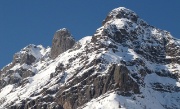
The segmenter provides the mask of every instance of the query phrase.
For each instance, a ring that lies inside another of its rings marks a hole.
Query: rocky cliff
[[[111,11],[107,16],[103,22],[103,25],[97,29],[94,35],[85,37],[75,43],[67,29],[62,29],[56,32],[53,41],[53,45],[51,49],[49,48],[45,49],[34,45],[30,47],[26,47],[14,56],[14,61],[1,70],[1,85],[0,100],[1,108],[16,109],[41,109],[92,109],[96,108],[105,109],[117,109],[121,108],[132,109],[180,109],[180,56],[180,40],[173,38],[169,32],[162,30],[150,25],[143,20],[134,12],[123,7],[119,7]],[[15,76],[17,79],[13,80]]]
[[[64,29],[61,29],[57,31],[56,32],[53,39],[52,43],[51,56],[54,60],[59,54],[60,54],[71,48],[72,48],[72,47],[75,43],[75,41],[71,34],[70,33],[66,28],[62,28]]]

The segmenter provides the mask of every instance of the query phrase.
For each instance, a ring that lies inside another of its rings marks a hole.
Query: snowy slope
[[[50,80],[50,74],[55,73],[55,69],[58,65],[60,63],[64,63],[65,67],[66,66],[69,64],[68,60],[73,57],[77,55],[82,52],[83,52],[84,48],[84,44],[89,43],[90,39],[91,41],[91,36],[86,36],[88,37],[84,37],[81,41],[80,39],[79,43],[82,47],[80,49],[73,51],[68,51],[62,54],[57,58],[54,60],[50,60],[48,59],[43,61],[39,61],[30,66],[26,65],[27,64],[20,65],[16,65],[9,70],[14,70],[20,68],[20,67],[27,68],[29,68],[28,69],[32,67],[37,70],[37,74],[32,77],[28,77],[24,79],[28,79],[29,82],[22,87],[17,87],[14,85],[8,85],[1,89],[0,96],[1,94],[0,99],[6,99],[4,103],[0,105],[3,107],[8,104],[14,101],[17,101],[14,103],[18,104],[20,100],[24,99],[29,98],[33,95],[42,91],[44,87],[52,88],[56,88],[60,85],[63,85],[61,84],[57,85],[56,82],[58,81],[57,79],[64,75],[61,75],[61,74]],[[63,83],[69,78],[73,75],[73,70],[77,69],[83,66],[83,62],[80,66],[79,64],[79,60],[78,59],[70,66],[74,66],[73,68],[69,68],[66,72],[65,70],[66,76],[66,77]],[[37,50],[34,50],[31,48],[28,53],[30,53],[34,55],[39,59],[45,55],[42,54],[47,54],[36,49]],[[24,50],[26,47],[24,49],[19,52],[17,53],[20,54],[24,53]],[[35,97],[32,97],[32,99],[34,99],[39,96],[42,96],[40,95],[39,95]],[[46,50],[49,51],[49,48]],[[92,58],[95,58],[92,56],[91,54]],[[33,53],[36,52],[38,53]],[[71,53],[68,53],[69,52]]]
[[[70,109],[80,108],[87,109],[168,109],[180,109],[180,52],[180,40],[173,38],[169,32],[156,28],[148,24],[144,21],[134,12],[121,6],[111,11],[103,22],[102,27],[98,28],[94,35],[85,37],[78,41],[72,48],[61,54],[55,59],[50,58],[51,48],[45,48],[41,46],[30,45],[26,47],[19,52],[15,54],[13,62],[8,65],[1,70],[1,85],[2,87],[0,93],[0,108],[22,108],[29,109],[27,108]]]

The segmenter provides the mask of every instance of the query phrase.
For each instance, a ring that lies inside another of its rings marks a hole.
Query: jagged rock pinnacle
[[[132,11],[123,7],[121,7],[113,10],[109,13],[104,23],[104,25],[97,29],[96,33],[92,37],[90,36],[85,37],[80,40],[74,45],[75,42],[72,36],[68,30],[64,28],[57,31],[56,32],[53,39],[52,48],[48,48],[46,49],[41,46],[30,45],[24,48],[19,52],[15,54],[13,62],[9,64],[0,71],[0,109],[27,109],[31,108],[36,109],[91,109],[99,108],[106,109],[120,109],[118,108],[139,109],[153,108],[160,109],[180,109],[180,80],[180,40],[173,38],[170,33],[152,26],[147,23]]]
[[[60,54],[71,48],[75,43],[75,41],[71,34],[70,33],[66,28],[62,28],[64,29],[57,30],[55,34],[52,42],[51,57],[52,58],[54,59],[55,58]]]

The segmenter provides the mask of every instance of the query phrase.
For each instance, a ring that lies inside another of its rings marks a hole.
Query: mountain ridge
[[[1,70],[1,76],[4,75],[0,83],[1,90],[0,95],[0,103],[2,108],[17,109],[25,109],[30,108],[37,109],[41,108],[54,109],[72,109],[81,108],[85,109],[100,108],[105,109],[114,108],[143,109],[150,108],[167,109],[172,108],[176,109],[180,108],[178,104],[180,103],[180,72],[179,74],[180,68],[180,48],[179,50],[180,41],[172,37],[169,32],[155,28],[144,21],[134,12],[123,7],[119,7],[111,11],[103,22],[102,27],[98,28],[96,32],[93,36],[88,36],[75,43],[70,41],[65,44],[71,43],[73,46],[69,47],[62,52],[58,52],[54,58],[51,57],[51,48],[44,49],[42,46],[29,45],[30,48],[26,47],[21,51],[19,56],[18,53],[14,56],[14,62]],[[45,52],[33,53],[31,48],[41,49]],[[66,34],[61,34],[62,38],[66,38]],[[111,107],[107,106],[112,103]],[[61,41],[56,45],[59,45]]]

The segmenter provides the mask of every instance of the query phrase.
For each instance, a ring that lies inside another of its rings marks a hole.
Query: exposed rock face
[[[111,20],[118,19],[123,19],[123,18],[131,20],[133,22],[137,23],[139,16],[134,12],[126,8],[122,7],[121,8],[117,8],[113,10],[108,14],[106,18],[103,22],[103,25],[109,21]]]
[[[13,63],[16,64],[17,63],[30,65],[40,58],[41,58],[41,56],[39,52],[42,48],[43,49],[41,46],[37,47],[36,45],[31,44],[29,45],[23,49],[22,50],[22,51],[15,54],[13,58]]]
[[[73,78],[73,80],[71,80],[69,84],[64,87],[61,87],[60,91],[56,94],[56,99],[60,105],[62,105],[64,109],[76,109],[86,103],[90,100],[99,96],[109,91],[116,90],[122,92],[119,94],[126,96],[131,96],[132,94],[136,94],[140,93],[138,84],[128,75],[129,73],[128,69],[124,66],[120,66],[113,64],[115,65],[111,65],[108,72],[105,76],[101,76],[98,74],[90,76],[86,76],[89,75],[91,75],[95,70],[96,69],[91,69],[85,73],[82,77],[78,78]],[[80,84],[78,85],[74,86],[76,85],[74,84]],[[65,90],[68,89],[70,90]]]
[[[52,43],[51,56],[53,59],[55,58],[60,54],[71,48],[75,43],[75,41],[70,33],[67,29],[64,28],[59,30],[55,33]]]
[[[36,59],[33,55],[25,54],[21,56],[15,55],[14,58],[14,62],[16,63],[20,63],[21,64],[25,63],[29,65],[30,65],[34,62],[35,62]]]
[[[45,53],[46,51],[46,49],[40,45],[36,46],[37,45],[30,44],[24,48],[19,52],[15,53],[15,54],[11,63],[4,67],[0,72],[0,89],[1,89],[7,85],[15,84],[16,87],[20,85],[24,85],[28,83],[30,83],[29,82],[28,78],[34,76],[36,72],[37,74],[37,70],[34,66],[36,63],[45,58],[47,59],[49,54],[49,52]]]
[[[67,29],[62,29],[56,32],[53,40],[53,44],[51,52],[51,58],[44,54],[42,55],[36,55],[32,52],[28,53],[33,49],[22,50],[17,57],[22,55],[22,57],[27,54],[32,55],[35,59],[31,57],[29,61],[28,58],[15,58],[13,64],[4,68],[1,72],[3,72],[5,78],[2,81],[2,91],[3,95],[7,91],[4,89],[9,89],[9,93],[2,98],[0,93],[0,105],[9,109],[37,109],[41,108],[46,109],[83,109],[84,107],[87,109],[97,108],[98,101],[102,108],[110,109],[111,108],[106,108],[101,100],[105,99],[107,93],[114,93],[115,96],[108,102],[108,100],[104,103],[109,103],[116,99],[116,103],[112,103],[113,105],[118,104],[115,109],[117,109],[121,107],[131,109],[149,109],[153,108],[162,109],[179,109],[180,97],[180,56],[179,58],[180,50],[180,41],[174,38],[166,31],[161,30],[149,25],[141,19],[132,10],[121,7],[111,11],[103,23],[103,26],[99,28],[93,36],[83,38],[74,45],[74,41]],[[92,105],[87,108],[89,104],[93,102],[94,99],[96,102],[95,107]],[[68,52],[64,53],[63,52],[70,48],[71,48]],[[14,87],[13,83],[19,84]],[[16,94],[20,94],[19,95],[11,97]],[[100,97],[100,101],[96,99]],[[154,104],[147,104],[152,102]],[[16,64],[15,68],[12,67]],[[62,52],[62,55],[58,57]],[[58,58],[55,61],[54,58]]]

